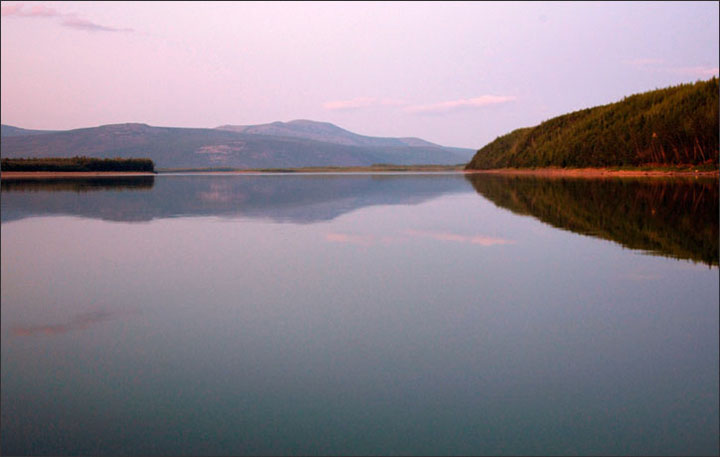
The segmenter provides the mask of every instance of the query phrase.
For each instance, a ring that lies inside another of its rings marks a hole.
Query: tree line
[[[113,171],[136,172],[154,172],[155,168],[152,160],[145,158],[123,158],[103,159],[93,158],[82,156],[78,156],[70,158],[3,158],[0,162],[0,168],[4,171],[38,171],[61,172],[102,172]]]

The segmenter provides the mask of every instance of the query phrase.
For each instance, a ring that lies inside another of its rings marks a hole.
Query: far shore
[[[659,169],[655,170],[627,169],[597,168],[562,168],[548,167],[544,168],[527,169],[523,168],[508,168],[477,170],[465,170],[465,173],[474,174],[528,175],[529,176],[552,177],[572,177],[587,178],[610,177],[628,178],[643,177],[719,177],[719,170],[673,169]]]
[[[210,174],[217,175],[273,173],[336,173],[411,172],[459,172],[467,174],[483,174],[522,175],[544,177],[567,177],[590,178],[613,177],[623,178],[648,177],[719,177],[719,170],[677,169],[652,169],[646,170],[636,169],[590,168],[508,168],[477,170],[464,170],[462,166],[432,166],[380,166],[358,167],[322,167],[262,169],[215,170],[191,169],[168,169],[155,172],[120,172],[116,171],[100,172],[63,172],[41,171],[3,171],[1,175],[2,179],[35,178],[41,179],[50,178],[70,178],[155,176],[159,174],[186,173]]]
[[[57,178],[80,177],[84,178],[91,177],[142,176],[155,176],[157,173],[147,172],[119,172],[115,171],[103,172],[64,172],[42,171],[2,171],[1,176],[2,179],[24,178]]]

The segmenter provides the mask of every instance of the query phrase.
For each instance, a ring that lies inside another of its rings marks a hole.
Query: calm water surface
[[[718,190],[717,181],[563,180],[464,176],[460,174],[354,175],[167,176],[130,180],[2,181],[2,367],[1,442],[3,454],[182,455],[279,454],[622,454],[689,455],[718,454]]]

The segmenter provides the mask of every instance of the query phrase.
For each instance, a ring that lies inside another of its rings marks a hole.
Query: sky
[[[136,121],[155,126],[212,128],[227,124],[243,125],[302,119],[330,122],[364,136],[417,137],[444,145],[476,149],[517,128],[531,126],[558,115],[620,100],[627,95],[718,76],[719,34],[719,2],[216,2],[1,2],[1,123],[32,129],[62,130]]]

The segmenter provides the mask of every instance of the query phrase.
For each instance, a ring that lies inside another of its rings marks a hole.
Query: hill
[[[227,128],[213,129],[158,127],[135,123],[106,125],[97,127],[30,135],[2,136],[2,158],[42,158],[83,156],[94,158],[125,158],[144,157],[152,160],[158,169],[177,168],[270,168],[321,166],[362,166],[384,163],[408,165],[425,164],[457,164],[467,162],[472,151],[426,144],[421,140],[406,141],[388,138],[386,143],[373,143],[371,136],[365,145],[357,142],[341,143],[336,139],[343,136],[352,139],[354,134],[331,124],[302,121],[285,123],[293,128],[265,129],[260,133]],[[324,129],[335,134],[301,134],[313,130]],[[301,132],[293,136],[285,133],[294,129]]]
[[[35,130],[25,129],[3,124],[0,127],[0,137],[20,136],[25,135],[32,135],[52,133],[56,131],[44,130]]]
[[[718,166],[718,78],[691,84],[685,84],[629,96],[618,102],[578,111],[550,119],[537,126],[518,129],[498,138],[478,151],[468,165],[466,169],[486,169],[510,167],[593,167],[656,164],[696,164],[707,163]]]
[[[288,122],[274,122],[269,124],[251,125],[225,125],[216,128],[219,129],[244,133],[286,137],[301,138],[330,143],[357,146],[384,147],[400,147],[404,146],[421,147],[443,147],[436,144],[417,138],[390,138],[363,136],[349,131],[330,123],[305,120],[296,120]]]

